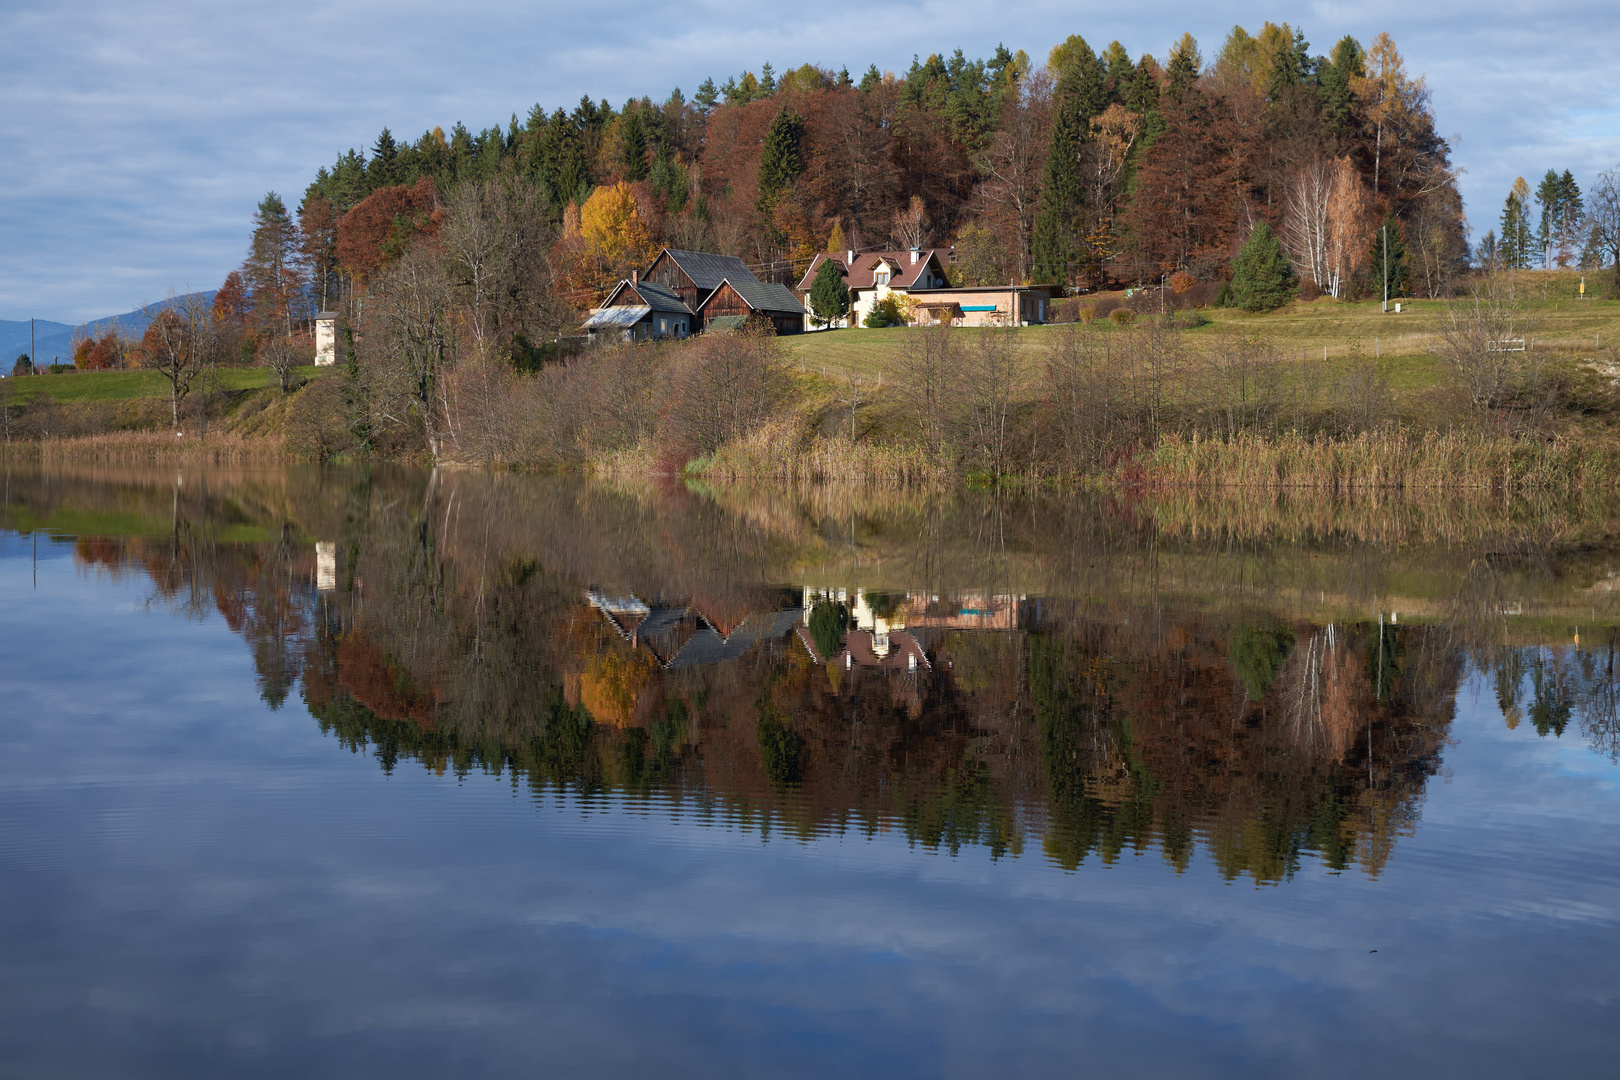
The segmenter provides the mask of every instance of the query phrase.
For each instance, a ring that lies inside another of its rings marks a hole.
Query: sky
[[[476,130],[526,114],[533,104],[572,107],[583,93],[619,105],[632,96],[659,97],[770,62],[780,72],[807,62],[831,68],[905,70],[913,55],[962,49],[970,56],[988,56],[999,42],[1039,60],[1061,39],[1078,32],[1098,49],[1117,37],[1132,54],[1165,55],[1172,40],[1190,30],[1211,59],[1234,24],[1256,32],[1264,20],[1290,22],[1322,54],[1347,33],[1365,42],[1390,31],[1413,73],[1428,77],[1439,130],[1451,140],[1467,209],[1477,235],[1492,227],[1514,178],[1570,168],[1582,185],[1620,161],[1620,97],[1606,62],[1620,51],[1620,9],[1603,0],[1370,0],[1262,5],[1161,0],[1153,5],[1044,1],[769,4],[746,0],[696,0],[664,10],[618,0],[583,3],[426,3],[421,0],[290,0],[273,6],[218,0],[3,0],[0,9],[0,146],[0,319],[42,318],[72,323],[133,309],[172,293],[213,288],[242,260],[255,204],[270,189],[296,204],[315,172],[349,147],[368,148],[385,125],[405,139],[460,120]]]

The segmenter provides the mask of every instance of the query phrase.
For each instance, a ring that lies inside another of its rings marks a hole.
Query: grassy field
[[[1254,315],[1231,309],[1204,309],[1211,323],[1186,332],[1196,340],[1232,333],[1268,337],[1298,355],[1343,362],[1359,357],[1376,358],[1396,395],[1418,392],[1439,383],[1445,374],[1436,355],[1436,324],[1444,316],[1445,302],[1401,300],[1402,313],[1382,313],[1379,301],[1345,302],[1324,298],[1309,302],[1298,302],[1272,314]],[[1520,285],[1532,324],[1526,333],[1533,348],[1575,352],[1603,345],[1620,345],[1620,301],[1578,298],[1579,273],[1524,273]],[[859,328],[815,332],[783,341],[788,354],[808,374],[838,377],[893,378],[895,355],[921,332],[910,328],[871,329]],[[1016,331],[1033,368],[1038,368],[1055,336],[1069,332],[1068,326],[1035,326]],[[1589,293],[1605,285],[1609,271],[1586,275]],[[1114,324],[1102,319],[1082,331],[1100,334],[1116,332]]]
[[[42,392],[51,394],[59,403],[120,401],[147,398],[168,399],[171,385],[159,372],[134,370],[62,373],[58,375],[44,374],[21,378],[11,385],[15,403],[26,404]],[[234,392],[272,388],[277,384],[274,371],[264,367],[222,368],[217,370],[220,390]],[[303,367],[297,370],[305,379],[314,378],[317,368]]]

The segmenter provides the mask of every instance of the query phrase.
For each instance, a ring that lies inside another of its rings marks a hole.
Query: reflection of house
[[[916,629],[1009,630],[1018,628],[1024,596],[1010,595],[945,597],[922,593],[892,593],[857,588],[852,598],[848,589],[820,590],[806,587],[802,604],[807,616],[817,602],[831,600],[846,604],[856,627],[873,633],[879,641],[891,631],[907,628]]]
[[[591,591],[586,599],[633,648],[646,647],[664,668],[673,669],[722,662],[739,658],[758,642],[783,638],[799,623],[801,613],[796,609],[751,614],[726,632],[692,607],[645,603],[634,597],[614,598]]]
[[[631,280],[619,282],[603,303],[583,324],[582,329],[593,337],[600,335],[617,335],[626,340],[640,340],[687,337],[693,331],[693,311],[676,292],[659,284],[640,280],[636,274]]]
[[[884,668],[910,671],[925,670],[932,668],[925,651],[914,635],[907,631],[887,631],[881,636],[869,630],[855,629],[846,633],[839,651],[831,657],[822,657],[807,626],[800,626],[795,633],[816,663],[828,663],[847,668]]]

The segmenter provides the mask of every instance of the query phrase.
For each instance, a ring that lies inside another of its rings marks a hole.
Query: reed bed
[[[1344,437],[1241,434],[1229,439],[1204,439],[1177,435],[1162,438],[1152,450],[1116,470],[1112,479],[1154,487],[1237,488],[1345,493],[1391,490],[1425,494],[1467,490],[1528,494],[1612,491],[1620,487],[1620,443],[1586,441],[1564,437],[1536,440],[1455,431],[1418,434],[1387,430]]]
[[[34,445],[34,455],[39,461],[182,462],[214,464],[233,464],[288,460],[285,447],[280,439],[249,438],[229,433],[214,434],[205,439],[177,438],[168,431],[133,431],[44,440]]]
[[[1620,532],[1620,496],[1552,496],[1529,498],[1510,493],[1472,489],[1416,501],[1403,491],[1388,488],[1362,492],[1351,497],[1307,491],[1297,498],[1281,490],[1251,492],[1223,489],[1174,489],[1148,493],[1129,500],[1130,511],[1151,521],[1164,535],[1195,542],[1223,538],[1246,542],[1316,543],[1335,537],[1357,543],[1395,547],[1430,544],[1465,545],[1560,536],[1566,540],[1599,539]]]
[[[877,488],[938,487],[952,482],[950,463],[931,457],[920,447],[908,444],[805,437],[797,420],[766,424],[743,438],[724,445],[710,458],[696,462],[690,471],[712,482],[730,482],[768,480],[798,484],[845,483]]]

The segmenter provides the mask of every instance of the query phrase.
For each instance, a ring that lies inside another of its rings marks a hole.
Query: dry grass
[[[123,432],[50,440],[29,445],[29,455],[43,461],[187,462],[192,463],[231,464],[285,460],[286,454],[281,440],[247,438],[232,434],[214,434],[205,439],[177,438],[168,431],[153,432]]]
[[[1153,450],[1116,470],[1115,479],[1147,485],[1204,488],[1295,489],[1337,493],[1390,490],[1429,494],[1465,489],[1517,493],[1607,491],[1620,486],[1620,444],[1560,438],[1533,440],[1460,432],[1416,434],[1400,431],[1380,431],[1339,438],[1315,438],[1289,434],[1266,437],[1242,434],[1228,440],[1173,436],[1162,439]]]
[[[786,418],[765,425],[746,436],[725,445],[711,457],[695,462],[689,471],[710,481],[725,482],[768,480],[792,483],[851,483],[884,488],[940,485],[951,478],[946,465],[917,446],[806,436],[799,418]]]

